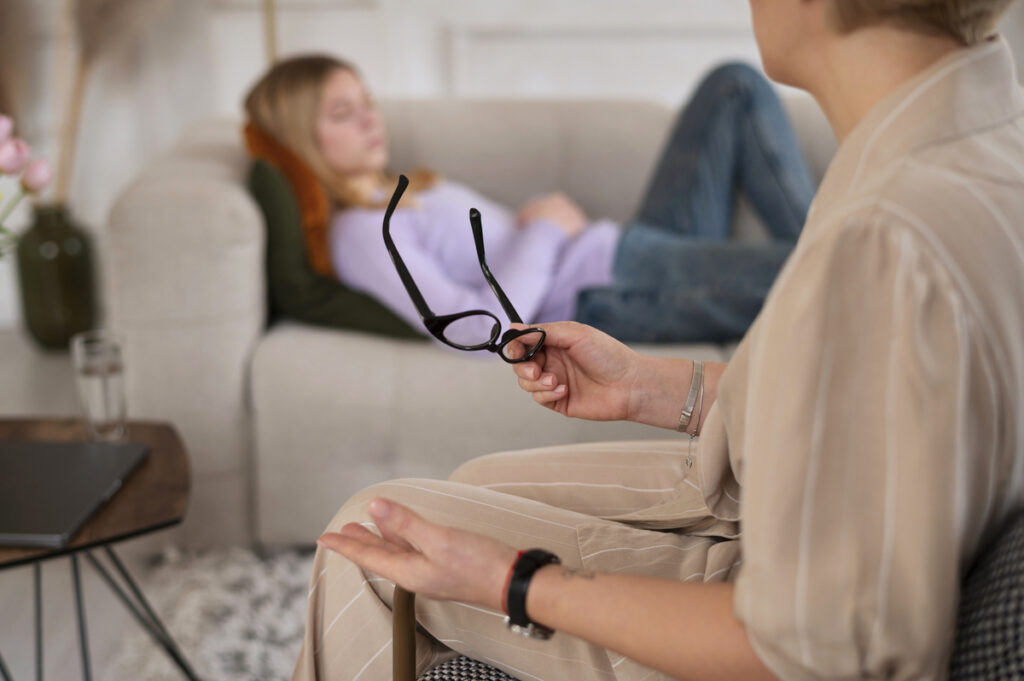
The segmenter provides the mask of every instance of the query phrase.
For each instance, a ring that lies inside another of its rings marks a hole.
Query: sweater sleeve
[[[340,280],[350,287],[369,293],[410,323],[420,325],[422,321],[399,277],[382,238],[382,211],[349,211],[344,216],[336,216],[331,235],[332,264]],[[428,305],[437,316],[478,309],[492,312],[506,327],[508,320],[498,301],[481,273],[477,284],[468,285],[455,279],[440,257],[427,250],[417,236],[417,221],[424,218],[412,210],[398,210],[391,219],[391,233],[396,247]],[[552,223],[537,221],[523,229],[506,248],[500,261],[491,264],[491,270],[522,318],[528,322],[539,308],[551,285],[558,257],[566,239],[564,232]],[[467,228],[464,238],[472,241],[472,235]]]

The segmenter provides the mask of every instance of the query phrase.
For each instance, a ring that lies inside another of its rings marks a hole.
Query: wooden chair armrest
[[[393,601],[393,681],[416,681],[415,663],[416,659],[415,642],[415,594],[411,593],[396,585],[394,590]]]

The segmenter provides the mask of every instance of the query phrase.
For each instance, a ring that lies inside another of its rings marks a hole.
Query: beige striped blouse
[[[701,454],[707,510],[722,520],[741,520],[743,560],[736,582],[735,610],[763,661],[782,679],[943,679],[946,675],[961,578],[972,557],[1012,511],[1021,506],[1024,459],[1024,100],[1005,41],[995,39],[943,59],[881,102],[844,141],[823,182],[801,239],[725,374],[703,432]]]

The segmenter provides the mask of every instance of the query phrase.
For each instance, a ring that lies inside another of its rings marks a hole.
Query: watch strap
[[[529,637],[546,639],[551,635],[552,631],[530,620],[526,612],[526,597],[530,582],[537,570],[549,564],[559,564],[560,560],[556,555],[542,549],[533,549],[522,552],[513,566],[507,593],[506,608],[508,614],[507,623],[510,629]]]

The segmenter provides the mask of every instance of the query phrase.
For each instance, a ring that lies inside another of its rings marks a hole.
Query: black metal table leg
[[[39,563],[33,563],[34,614],[35,630],[36,674],[37,681],[42,681],[43,671],[42,661],[43,657],[42,628],[41,599],[41,567]],[[0,678],[4,681],[13,681],[10,673],[0,654]]]
[[[78,560],[77,555],[73,553],[70,557],[72,569],[72,573],[75,596],[79,630],[82,662],[83,676],[84,681],[91,681],[91,676],[86,628]]]
[[[42,619],[42,595],[41,566],[39,562],[35,562],[33,566],[35,625],[36,653],[36,677],[37,681],[42,681],[43,677],[43,642]]]
[[[141,591],[110,547],[106,547],[106,552],[137,601],[139,605],[132,601],[110,573],[90,552],[86,552],[86,557],[111,589],[120,599],[142,628],[160,645],[189,681],[201,681],[198,677],[143,595]]]
[[[3,661],[2,655],[0,658],[0,677],[5,681],[12,681],[10,674]]]
[[[171,637],[143,595],[140,589],[131,577],[128,572],[111,547],[107,545],[105,552],[135,597],[137,602],[141,604],[151,621],[163,635],[163,636],[171,645],[176,647]]]

